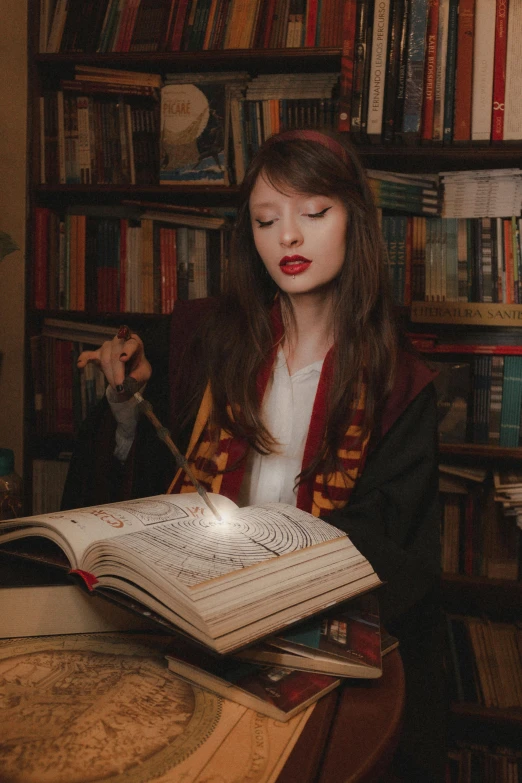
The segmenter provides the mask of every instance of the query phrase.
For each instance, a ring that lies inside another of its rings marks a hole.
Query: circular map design
[[[139,642],[108,635],[83,635],[0,641],[0,780],[12,783],[145,783],[166,773],[194,752],[213,733],[221,713],[221,700],[213,695],[193,687],[169,673],[159,643],[145,638]]]

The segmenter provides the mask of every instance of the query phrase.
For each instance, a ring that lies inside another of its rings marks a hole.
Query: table
[[[404,673],[399,651],[394,650],[383,659],[383,676],[376,680],[348,680],[342,688],[324,697],[316,707],[279,777],[278,783],[375,783],[388,769],[399,739],[404,702]]]

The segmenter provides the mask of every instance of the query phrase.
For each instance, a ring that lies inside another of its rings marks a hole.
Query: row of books
[[[345,5],[341,119],[339,129],[352,132],[360,141],[447,144],[473,142],[484,143],[522,139],[522,119],[519,109],[520,77],[518,67],[518,48],[522,26],[522,8],[515,2],[508,4],[501,0],[385,0],[371,3],[348,0]]]
[[[521,531],[513,521],[505,516],[501,504],[496,501],[490,482],[485,485],[473,485],[465,481],[442,475],[440,482],[442,509],[441,542],[442,547],[441,564],[443,573],[515,581],[522,578],[522,538]]]
[[[324,0],[320,3],[303,0],[293,4],[286,0],[132,0],[101,0],[95,3],[78,0],[40,0],[40,51],[48,53],[63,52],[131,52],[188,51],[234,49],[277,49],[291,47],[340,47],[342,43],[342,0]]]
[[[69,435],[75,435],[81,423],[105,392],[105,380],[102,372],[93,363],[89,363],[81,374],[76,366],[79,353],[93,347],[90,343],[78,342],[46,335],[43,333],[30,338],[33,389],[35,402],[35,428],[38,435],[53,433]]]
[[[522,752],[512,747],[483,744],[469,741],[459,741],[448,748],[446,778],[447,783],[474,783],[478,780],[491,781],[498,783],[518,783],[522,776]]]
[[[497,622],[488,619],[469,616],[449,615],[447,619],[448,653],[448,666],[451,695],[454,700],[460,702],[471,702],[487,707],[506,709],[522,707],[522,627],[519,623]]]
[[[63,79],[56,90],[46,89],[40,100],[40,179],[42,184],[171,184],[227,185],[241,182],[246,166],[262,142],[274,132],[295,127],[335,128],[338,105],[336,94],[338,74],[269,74],[250,79],[245,72],[217,72],[210,74],[167,74],[164,80],[160,75],[77,65],[74,79]]]
[[[517,448],[521,443],[522,375],[522,355],[510,354],[484,354],[444,360],[442,356],[429,362],[438,373],[435,383],[437,389],[439,418],[439,436],[442,443],[471,443],[496,445],[507,448]]]
[[[35,208],[36,250],[33,283],[33,302],[36,309],[83,311],[98,313],[132,312],[166,314],[171,312],[176,299],[202,298],[219,293],[227,262],[228,244],[227,220],[223,217],[193,213],[153,204],[148,208],[128,206],[110,208],[78,207],[71,211],[62,212],[45,207]]]
[[[515,304],[522,302],[522,257],[521,240],[522,218],[514,216],[501,218],[448,218],[384,213],[381,221],[393,290],[396,302],[408,306],[413,302],[462,302]]]

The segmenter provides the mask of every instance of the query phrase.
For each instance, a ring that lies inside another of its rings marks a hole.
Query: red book
[[[353,86],[354,60],[354,49],[356,29],[356,0],[344,0],[342,29],[343,33],[340,85],[338,130],[341,132],[350,132],[351,107]]]
[[[48,290],[48,239],[50,212],[50,208],[38,207],[35,210],[35,245],[33,287],[33,300],[35,309],[45,309],[47,306]]]
[[[513,256],[512,229],[511,218],[503,219],[504,236],[503,237],[503,247],[504,253],[506,290],[505,301],[508,304],[515,304],[514,285],[514,272],[513,265],[514,261]]]
[[[315,45],[317,27],[318,11],[318,0],[308,0],[307,7],[305,40],[304,47],[314,47]]]
[[[179,4],[177,8],[171,36],[170,40],[170,44],[168,48],[171,51],[180,51],[183,32],[185,24],[185,20],[187,13],[189,4],[189,0],[179,0]]]
[[[495,39],[493,93],[492,125],[491,134],[492,141],[503,141],[504,117],[504,107],[506,71],[507,33],[509,0],[497,0],[496,7]]]
[[[430,0],[428,16],[424,80],[423,103],[423,110],[421,136],[423,141],[431,141],[433,136],[433,127],[437,65],[437,48],[439,16],[439,8],[440,4],[439,0]]]
[[[457,39],[457,57],[455,81],[455,101],[453,142],[465,142],[471,139],[472,76],[473,72],[474,24],[475,0],[459,0]]]
[[[267,0],[266,11],[264,16],[265,20],[266,27],[264,29],[264,35],[261,41],[261,48],[266,49],[270,48],[270,40],[275,16],[275,12],[276,4],[277,0]]]

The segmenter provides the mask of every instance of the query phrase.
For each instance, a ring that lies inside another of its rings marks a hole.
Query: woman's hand
[[[145,355],[143,343],[140,337],[136,334],[131,332],[128,327],[123,326],[119,329],[117,334],[112,340],[104,342],[100,348],[94,351],[83,351],[78,358],[77,367],[81,370],[91,361],[101,368],[110,386],[114,389],[116,393],[121,395],[125,394],[123,384],[125,377],[129,376],[135,379],[141,387],[151,377],[152,369]]]

